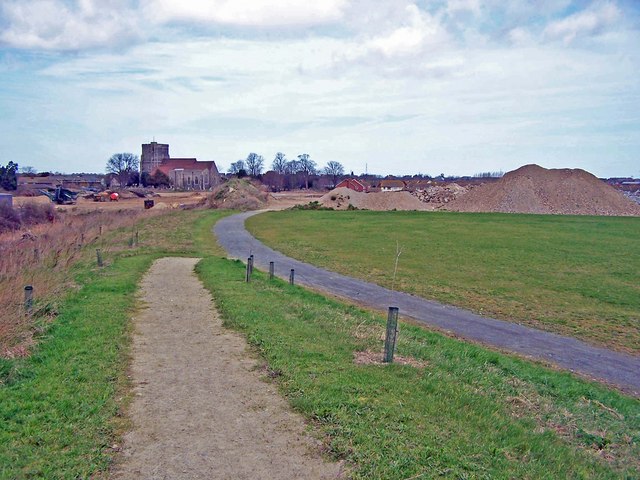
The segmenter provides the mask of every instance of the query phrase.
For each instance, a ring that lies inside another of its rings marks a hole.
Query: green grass
[[[410,325],[402,324],[397,353],[425,361],[424,369],[407,366],[354,365],[353,352],[371,350],[381,357],[384,321],[382,317],[278,281],[270,281],[259,271],[249,285],[243,281],[244,264],[208,257],[197,266],[200,277],[212,293],[227,325],[244,333],[268,364],[271,374],[292,405],[315,425],[330,454],[353,465],[352,477],[394,479],[425,478],[637,478],[640,453],[640,403],[599,386],[524,361],[474,346]]]
[[[109,448],[126,428],[119,414],[126,405],[130,318],[135,309],[135,293],[139,280],[155,258],[170,255],[203,256],[197,272],[211,291],[227,325],[243,333],[268,365],[273,380],[295,409],[302,413],[323,441],[330,456],[346,460],[354,478],[625,478],[637,478],[640,453],[640,402],[600,386],[514,358],[457,341],[411,325],[402,325],[397,353],[425,361],[425,367],[354,365],[353,352],[370,350],[381,356],[382,317],[278,281],[269,281],[258,271],[249,285],[244,282],[244,265],[217,257],[222,254],[209,233],[220,212],[181,212],[148,220],[140,229],[140,248],[126,247],[131,231],[112,232],[108,242],[106,265],[102,270],[86,262],[73,271],[78,287],[59,302],[59,316],[43,334],[32,358],[2,362],[0,377],[0,478],[105,478],[114,453]]]
[[[259,239],[288,255],[323,267],[427,298],[462,307],[484,314],[572,336],[597,344],[638,354],[640,347],[640,218],[496,214],[473,214],[434,212],[365,212],[284,211],[264,214],[248,219],[248,227]],[[401,250],[395,284],[392,277],[398,244]]]
[[[118,438],[118,413],[125,402],[129,340],[129,320],[135,305],[135,294],[139,281],[154,259],[167,255],[220,254],[211,238],[210,227],[221,214],[216,212],[181,212],[176,214],[153,218],[139,226],[141,247],[134,249],[126,247],[131,231],[127,230],[112,232],[104,241],[103,246],[107,252],[105,269],[85,262],[69,273],[75,276],[78,288],[59,303],[59,314],[39,338],[39,344],[30,358],[0,361],[0,479],[36,478],[92,478],[108,469],[112,456],[111,446]]]

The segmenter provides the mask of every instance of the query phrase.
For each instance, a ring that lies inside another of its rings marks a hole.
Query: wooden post
[[[26,285],[24,288],[24,305],[25,311],[27,314],[31,314],[32,310],[33,302],[33,286],[31,285]]]
[[[269,264],[269,279],[272,280],[273,280],[274,276],[274,263],[272,260]]]
[[[97,263],[98,266],[101,267],[103,266],[103,261],[101,251],[100,249],[96,249]]]
[[[248,284],[250,282],[251,272],[251,267],[250,265],[251,261],[250,256],[247,261],[246,268],[246,275],[245,279]]]
[[[392,363],[394,354],[398,330],[397,328],[399,309],[398,307],[389,307],[384,348],[384,354],[383,363]]]
[[[139,232],[140,231],[136,230],[135,237],[135,246],[138,246],[139,240]]]
[[[294,285],[295,273],[294,269],[292,269],[290,270],[290,274],[289,281],[290,285]]]
[[[253,272],[254,262],[254,256],[252,253],[249,258],[250,274],[254,273]]]
[[[103,227],[101,224],[99,227],[99,235],[102,236],[103,231]]]

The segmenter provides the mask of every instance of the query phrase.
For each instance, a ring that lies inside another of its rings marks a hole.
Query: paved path
[[[325,291],[355,301],[360,304],[384,311],[390,306],[399,306],[401,315],[412,318],[418,321],[453,333],[467,339],[548,362],[568,370],[615,385],[630,394],[640,397],[640,358],[592,346],[578,340],[508,322],[480,316],[467,311],[399,292],[394,292],[380,286],[332,272],[289,258],[267,247],[252,236],[244,227],[244,219],[261,212],[248,212],[221,219],[213,229],[219,242],[231,257],[246,260],[251,252],[254,256],[254,265],[267,271],[270,261],[274,261],[276,273],[279,277],[288,278],[290,269],[295,269],[296,283]]]
[[[317,443],[306,437],[303,419],[291,412],[287,404],[275,391],[275,387],[262,381],[255,362],[247,352],[245,339],[238,334],[224,328],[212,304],[211,297],[192,271],[198,259],[188,258],[163,258],[154,263],[142,282],[142,300],[147,307],[136,316],[133,343],[132,380],[135,394],[128,412],[134,428],[125,435],[123,452],[111,475],[116,479],[256,479],[275,480],[339,478],[340,464],[323,462]]]

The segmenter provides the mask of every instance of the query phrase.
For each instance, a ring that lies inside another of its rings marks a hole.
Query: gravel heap
[[[206,203],[209,208],[243,210],[243,211],[260,209],[266,205],[268,195],[248,180],[244,179],[231,179],[214,190],[208,198]]]
[[[471,212],[496,212],[519,213],[592,215],[627,216],[640,215],[640,207],[621,193],[584,170],[578,169],[546,169],[537,165],[527,165],[506,174],[498,181],[482,185],[459,197],[447,205],[448,210]]]
[[[434,206],[422,201],[410,193],[405,191],[395,192],[386,192],[366,193],[358,192],[344,187],[340,187],[329,192],[320,198],[319,202],[324,206],[333,208],[337,210],[345,210],[351,205],[356,208],[361,209],[381,211],[394,210],[435,210]]]

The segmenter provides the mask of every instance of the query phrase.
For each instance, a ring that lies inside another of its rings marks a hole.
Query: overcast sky
[[[320,167],[335,159],[349,171],[385,174],[471,174],[488,171],[508,171],[531,162],[550,168],[583,168],[599,176],[640,176],[640,0],[425,0],[421,1],[381,0],[0,0],[0,164],[10,160],[42,170],[102,172],[109,155],[120,151],[140,154],[142,142],[169,143],[171,156],[215,160],[223,169],[254,151],[264,156],[268,167],[279,150],[290,159],[307,152]]]

